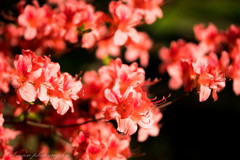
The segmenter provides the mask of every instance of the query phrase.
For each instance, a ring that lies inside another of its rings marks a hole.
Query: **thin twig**
[[[92,122],[101,121],[99,120],[103,120],[106,118],[101,118],[97,119],[94,119],[90,120],[80,123],[73,124],[67,125],[55,125],[56,128],[63,128],[76,127],[86,124]]]
[[[92,122],[101,121],[99,120],[103,120],[106,118],[101,118],[97,119],[94,119],[90,120],[80,123],[71,124],[67,125],[55,125],[47,124],[36,122],[30,120],[22,121],[5,121],[5,124],[25,124],[36,127],[41,128],[49,129],[53,130],[57,128],[65,128],[76,127]]]
[[[51,130],[55,129],[55,126],[53,125],[41,123],[36,122],[28,120],[26,122],[27,126],[28,125],[40,128],[53,129]]]

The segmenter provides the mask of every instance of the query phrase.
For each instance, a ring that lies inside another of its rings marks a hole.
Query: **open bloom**
[[[212,91],[212,96],[214,100],[216,100],[218,99],[217,92],[224,88],[225,86],[225,78],[223,74],[216,68],[217,64],[212,68],[210,63],[215,61],[214,60],[214,59],[217,60],[217,58],[212,54],[213,57],[209,57],[212,55],[210,53],[210,56],[197,59],[198,60],[194,63],[193,64],[194,71],[198,74],[199,74],[198,83],[200,86],[199,100],[200,102],[205,101],[210,95]]]
[[[226,33],[225,35],[223,32],[218,31],[217,27],[213,24],[210,24],[205,28],[203,24],[199,24],[194,26],[194,32],[196,39],[200,42],[199,45],[200,46],[203,48],[204,48],[205,52],[217,52],[220,48],[221,50],[221,46],[223,43],[227,43]]]
[[[131,67],[120,63],[118,59],[109,66],[110,68],[112,64],[117,65],[113,71],[112,69],[113,75],[116,75],[115,80],[115,84],[110,88],[105,89],[104,93],[105,97],[108,101],[107,105],[103,109],[103,113],[107,120],[116,119],[118,126],[118,131],[123,132],[130,135],[136,132],[138,125],[144,128],[151,128],[153,123],[152,114],[151,116],[150,111],[153,107],[151,100],[147,98],[146,94],[141,87],[144,81],[142,78],[144,78],[143,72],[138,69],[136,65],[131,65]]]
[[[73,79],[71,75],[67,73],[64,73],[61,75],[56,79],[51,79],[48,83],[48,84],[42,85],[39,91],[39,99],[45,103],[46,105],[48,101],[50,101],[52,105],[57,111],[57,113],[61,114],[61,115],[65,114],[68,110],[70,107],[72,112],[74,111],[72,100],[74,100],[78,99],[78,95],[77,94],[80,90],[82,86],[81,82],[74,79]]]
[[[3,52],[0,52],[0,91],[4,91],[2,92],[7,93],[9,90],[10,79],[12,72],[12,68],[11,68],[9,63],[10,63],[9,59],[5,56],[4,56]]]
[[[233,90],[236,95],[240,95],[240,64],[239,66],[240,62],[240,40],[239,38],[235,40],[234,46],[230,54],[231,60],[232,58],[232,63],[229,68],[230,68],[230,71],[229,76],[232,80],[233,78]]]
[[[163,15],[162,11],[160,7],[163,3],[163,0],[121,0],[126,3],[132,7],[141,10],[143,13],[145,22],[148,24],[151,24],[155,22],[157,18],[162,18],[163,16]]]
[[[115,45],[112,38],[104,40],[102,40],[98,42],[98,48],[96,52],[96,57],[102,59],[106,58],[108,54],[109,55],[113,56],[115,57],[120,55],[120,47]]]
[[[110,160],[114,159],[119,160],[117,159],[125,160],[130,157],[130,151],[129,146],[130,142],[130,138],[128,135],[118,134],[111,123],[104,123],[98,122],[96,123],[89,123],[81,127],[81,131],[78,135],[73,137],[72,141],[72,145],[74,148],[74,156],[79,159],[94,159],[101,160],[99,159]]]
[[[112,60],[109,65],[104,66],[99,68],[98,72],[93,71],[84,73],[83,81],[84,79],[82,94],[81,98],[89,99],[91,106],[93,106],[90,110],[94,109],[94,113],[103,116],[108,120],[116,120],[118,125],[118,131],[123,132],[130,135],[136,132],[138,125],[144,128],[151,128],[153,123],[153,119],[150,111],[154,106],[151,100],[148,98],[146,93],[143,88],[145,84],[145,71],[141,68],[138,67],[137,63],[135,63],[128,65],[122,63],[121,59],[117,58],[116,60]]]
[[[13,84],[17,90],[18,95],[19,99],[29,102],[34,102],[37,98],[41,101],[46,105],[50,101],[52,105],[57,111],[61,115],[65,114],[70,107],[73,113],[74,112],[72,101],[78,99],[78,93],[82,87],[81,81],[77,80],[67,73],[61,73],[59,64],[52,62],[49,57],[44,56],[44,57],[36,55],[35,53],[29,50],[23,50],[23,55],[18,55],[14,63],[15,67],[15,74],[13,80]]]
[[[149,51],[152,46],[152,42],[148,35],[147,34],[143,32],[139,32],[139,40],[138,42],[130,41],[127,44],[127,50],[125,54],[125,56],[126,60],[131,62],[137,60],[139,57],[141,66],[146,67],[148,65],[149,57]]]
[[[41,75],[40,69],[39,71],[38,68],[33,68],[33,66],[32,59],[36,56],[35,53],[34,53],[29,50],[23,50],[22,55],[17,55],[14,64],[16,71],[15,75],[13,79],[13,85],[17,88],[17,92],[20,98],[26,101],[30,102],[34,102],[36,99],[37,94],[36,89],[33,82]]]
[[[150,114],[153,114],[153,121],[154,119],[153,127],[151,128],[142,128],[141,126],[138,132],[138,141],[141,142],[146,141],[149,135],[152,136],[156,137],[156,135],[157,137],[160,131],[160,125],[158,124],[159,122],[162,118],[162,113],[158,111],[160,110],[157,108],[151,111],[152,113]]]
[[[45,19],[45,13],[43,9],[43,8],[36,7],[31,5],[27,5],[24,9],[23,13],[18,17],[18,23],[26,28],[24,34],[24,38],[27,40],[31,40],[37,36],[37,30],[42,24],[43,26],[43,22]]]
[[[137,105],[137,99],[133,97],[135,96],[132,94],[136,94],[134,90],[130,87],[125,91],[124,95],[118,94],[120,92],[112,92],[111,90],[107,89],[106,89],[104,93],[107,100],[108,100],[114,104],[112,107],[111,112],[115,109],[116,114],[105,114],[107,115],[106,118],[109,119],[116,118],[117,114],[119,115],[121,119],[123,119],[127,118],[131,115],[134,110],[135,105]],[[111,106],[107,106],[109,107]]]
[[[111,13],[113,16],[113,22],[115,26],[116,24],[116,30],[113,37],[114,43],[115,45],[119,45],[121,46],[125,44],[127,41],[129,36],[134,42],[139,42],[138,33],[134,27],[139,24],[142,17],[142,13],[140,10],[136,10],[127,5],[124,4],[120,2],[112,1],[109,6],[109,9]]]
[[[1,152],[0,157],[1,159],[6,160],[10,159],[17,160],[22,160],[22,157],[20,156],[12,156],[14,155],[13,150],[13,149],[9,144],[8,146],[9,140],[15,139],[13,138],[17,138],[15,137],[21,133],[18,131],[16,131],[6,128],[3,127],[4,119],[3,120],[3,116],[0,112],[0,154]]]

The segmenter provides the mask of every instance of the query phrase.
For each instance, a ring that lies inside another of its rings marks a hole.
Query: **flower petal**
[[[133,119],[128,118],[124,119],[120,119],[118,116],[117,119],[116,118],[118,124],[118,128],[116,129],[120,132],[123,132],[129,135],[130,135],[134,134],[137,130],[137,123],[132,120]]]
[[[240,79],[238,78],[239,79],[234,79],[233,82],[233,90],[236,95],[240,95]]]
[[[107,100],[116,104],[118,104],[118,101],[116,97],[110,89],[105,89],[104,93],[105,97]]]
[[[33,102],[35,101],[37,92],[36,92],[35,88],[32,84],[27,82],[28,83],[25,83],[21,88],[20,87],[18,91],[22,99],[28,102]]]
[[[27,40],[31,40],[36,37],[37,33],[37,32],[36,28],[28,27],[27,27],[24,33],[24,38]]]
[[[201,102],[206,101],[210,95],[211,93],[211,89],[209,87],[201,85],[200,87],[199,100]]]
[[[124,45],[126,42],[128,38],[128,37],[127,33],[123,32],[122,31],[118,29],[115,33],[113,39],[114,37],[113,41],[114,39],[114,44],[120,46]]]

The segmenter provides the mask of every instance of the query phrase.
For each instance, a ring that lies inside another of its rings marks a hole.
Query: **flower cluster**
[[[113,60],[107,65],[102,67],[97,71],[86,71],[83,76],[83,83],[66,72],[60,72],[60,64],[51,61],[50,57],[42,54],[58,55],[76,47],[96,50],[96,58],[104,59],[110,56],[119,57],[123,47],[125,51],[125,59],[130,62],[135,61],[139,59],[142,66],[147,67],[149,59],[149,51],[153,44],[147,33],[137,31],[136,27],[143,24],[151,24],[163,16],[161,9],[162,0],[122,0],[109,2],[107,11],[98,11],[94,5],[84,0],[49,0],[41,4],[37,0],[29,1],[20,0],[15,7],[16,14],[6,17],[6,22],[0,22],[0,94],[5,106],[0,109],[0,148],[0,157],[4,159],[20,159],[24,158],[18,155],[8,143],[10,139],[14,139],[18,134],[22,140],[35,136],[38,147],[35,151],[42,155],[49,155],[52,151],[50,143],[40,139],[45,136],[56,135],[53,139],[56,154],[66,154],[62,159],[127,159],[132,155],[130,148],[130,135],[134,134],[139,126],[138,141],[145,141],[149,135],[157,136],[160,130],[158,124],[162,115],[151,100],[147,96],[145,80],[145,71],[135,63],[130,65],[123,64],[120,59]],[[38,156],[24,151],[23,155],[33,157]],[[20,142],[16,142],[20,149],[25,145]],[[44,157],[40,156],[39,159],[51,159],[56,157]],[[4,128],[4,125],[22,132]],[[2,108],[8,112],[3,114]],[[19,54],[19,49],[22,49],[22,54]],[[117,122],[117,128],[112,124]],[[98,119],[105,119],[105,121],[98,121]],[[67,144],[60,140],[64,139]]]
[[[11,140],[15,138],[21,132],[17,131],[14,131],[10,129],[6,128],[3,127],[4,122],[3,113],[2,115],[3,105],[4,107],[3,103],[0,102],[0,157],[4,159],[3,160],[11,159],[16,160],[22,160],[22,157],[18,156],[13,156],[13,147],[8,144],[9,140]]]
[[[137,27],[143,24],[151,24],[163,16],[161,8],[164,0],[116,0],[108,2],[106,9],[100,10],[94,5],[98,1],[80,0],[47,0],[43,2],[20,0],[15,7],[16,14],[0,17],[7,21],[0,21],[0,141],[0,158],[5,160],[12,159],[20,160],[28,156],[42,160],[57,159],[57,156],[62,156],[58,159],[98,160],[127,159],[135,154],[130,148],[131,135],[138,131],[138,141],[143,142],[150,136],[157,136],[160,131],[160,122],[163,116],[160,109],[176,101],[172,101],[165,104],[166,98],[159,100],[149,98],[148,86],[155,83],[146,81],[145,72],[139,65],[147,67],[149,59],[149,51],[154,45],[147,33],[138,31]],[[170,48],[163,47],[159,51],[159,56],[161,60],[160,69],[162,73],[166,72],[170,75],[169,88],[178,89],[183,86],[186,92],[195,91],[199,92],[199,102],[207,101],[211,94],[214,100],[218,99],[218,92],[224,89],[227,79],[231,79],[233,83],[233,90],[236,95],[240,95],[240,27],[232,25],[225,31],[220,31],[212,24],[206,27],[201,24],[194,27],[195,36],[198,43],[187,42],[181,39],[171,43]],[[60,64],[52,61],[49,56],[44,55],[50,52],[57,54],[64,53],[77,47],[82,48],[87,52],[96,51],[96,57],[103,60],[104,66],[94,66],[98,70],[80,71],[77,77],[73,77],[69,72],[60,72]],[[125,51],[124,57],[127,62],[140,61],[125,65],[120,58],[111,59],[111,56],[116,57],[120,56],[121,51]],[[18,136],[20,138],[14,140],[14,147],[9,142]],[[28,144],[32,150],[25,149]],[[52,153],[56,153],[52,157],[48,156]],[[48,155],[46,158],[40,155]],[[19,54],[19,49],[23,51]]]
[[[23,50],[21,55],[17,55],[15,62],[14,60],[15,71],[12,76],[12,83],[16,90],[18,96],[19,102],[25,101],[28,102],[35,102],[37,98],[46,105],[50,102],[54,108],[61,115],[65,114],[70,107],[72,112],[74,111],[72,100],[79,99],[77,94],[81,89],[82,85],[80,81],[75,79],[68,73],[60,73],[60,67],[58,63],[51,62],[50,58],[46,56],[40,56],[29,50]]]
[[[82,47],[87,49],[97,47],[96,56],[101,59],[105,58],[108,55],[116,56],[120,55],[120,47],[125,45],[129,46],[127,47],[126,60],[133,61],[140,57],[141,63],[145,67],[148,63],[148,52],[151,47],[151,39],[144,33],[138,32],[135,27],[144,23],[151,24],[156,21],[156,18],[161,18],[163,14],[160,8],[164,1],[160,0],[127,0],[113,1],[109,3],[109,14],[102,11],[96,11],[93,5],[88,3],[84,0],[67,0],[66,2],[58,1],[49,1],[41,6],[34,0],[32,4],[28,4],[24,1],[20,1],[17,8],[19,13],[16,24],[8,24],[0,26],[3,31],[0,35],[4,34],[4,38],[0,43],[2,43],[6,46],[6,50],[9,50],[14,47],[27,48],[39,53],[46,53],[49,49],[54,50],[55,53],[64,53],[63,51],[74,46]],[[148,43],[141,47],[142,41],[147,38]],[[12,42],[5,44],[6,41]]]
[[[0,91],[4,92],[5,93],[9,92],[9,84],[11,80],[12,69],[10,65],[10,61],[11,59],[5,55],[4,54],[4,53],[0,51],[0,74],[1,72],[0,77]]]
[[[5,102],[13,108],[12,116],[16,118],[23,116],[24,120],[19,122],[33,127],[54,128],[56,133],[61,135],[65,139],[72,145],[64,145],[58,141],[56,144],[66,146],[56,152],[60,153],[68,153],[69,157],[75,157],[79,159],[125,159],[131,156],[130,145],[130,135],[134,134],[137,130],[138,126],[140,127],[138,135],[140,141],[145,141],[149,135],[154,136],[158,136],[160,128],[158,124],[162,117],[162,115],[152,100],[147,97],[146,85],[150,85],[145,80],[145,72],[143,68],[139,68],[137,62],[130,65],[122,63],[121,59],[111,60],[110,64],[100,67],[98,71],[87,71],[83,76],[83,83],[70,75],[69,73],[61,73],[59,64],[54,62],[47,56],[38,55],[32,51],[28,50],[22,50],[22,54],[16,55],[13,61],[8,63],[3,59],[5,55],[2,55],[3,62],[2,73],[9,74],[7,83],[3,83],[8,90],[1,89],[6,96]],[[15,138],[17,133],[26,138],[39,131],[39,129],[21,130],[22,133],[3,128],[4,120],[2,112],[3,104],[1,104],[0,116],[1,151],[5,156],[7,151],[11,154],[11,147],[7,145],[9,140]],[[47,146],[39,142],[41,145],[38,152],[48,154],[50,151]],[[117,123],[117,130],[113,127],[115,126],[108,120],[115,120]],[[91,121],[93,116],[96,119],[105,119],[105,121]],[[55,110],[48,110],[46,107],[51,104]],[[89,103],[86,110],[84,105],[85,101]],[[37,123],[39,121],[45,122],[46,124]],[[77,124],[72,129],[71,124]],[[14,157],[22,159],[19,155]],[[72,112],[67,112],[70,108]],[[126,134],[119,133],[116,130]],[[13,124],[18,122],[12,122]]]
[[[79,159],[104,159],[108,160],[113,159],[126,159],[130,157],[131,155],[129,146],[130,144],[130,137],[126,135],[118,134],[114,128],[110,123],[89,123],[83,127],[84,131],[85,132],[79,132],[72,140],[72,144],[74,148],[74,155]]]
[[[145,81],[145,72],[142,68],[138,68],[137,63],[134,63],[129,66],[121,63],[123,62],[119,59],[110,62],[109,66],[104,66],[99,69],[97,73],[93,71],[86,72],[83,78],[84,83],[83,86],[83,98],[92,100],[90,102],[92,107],[95,111],[94,115],[99,115],[99,111],[103,111],[104,116],[107,120],[116,119],[118,126],[118,131],[123,132],[130,135],[137,131],[137,125],[138,125],[144,128],[152,128],[154,120],[152,114],[154,106],[153,102],[147,97],[147,92],[143,90],[142,86],[144,85]]]
[[[172,89],[177,89],[184,85],[185,91],[191,91],[195,89],[199,91],[199,101],[203,101],[207,100],[211,93],[214,100],[218,99],[217,93],[225,87],[226,79],[228,78],[233,80],[233,89],[236,95],[240,95],[239,78],[239,58],[240,54],[239,49],[240,40],[239,38],[240,28],[232,24],[226,31],[219,31],[213,24],[209,24],[209,26],[205,27],[201,24],[194,26],[194,31],[196,39],[200,42],[198,44],[192,43],[188,43],[181,39],[177,41],[173,41],[169,49],[164,47],[159,50],[159,56],[163,62],[160,67],[161,72],[167,71],[171,78],[169,82],[169,87]]]

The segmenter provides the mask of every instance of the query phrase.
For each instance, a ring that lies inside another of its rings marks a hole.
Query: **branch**
[[[56,128],[65,128],[72,127],[76,127],[92,122],[94,122],[106,119],[104,118],[100,118],[98,119],[94,119],[90,120],[80,123],[73,124],[67,125],[55,125]]]
[[[104,118],[100,118],[98,119],[94,119],[90,120],[80,123],[71,124],[67,125],[55,125],[47,124],[36,122],[30,120],[22,121],[5,121],[5,124],[25,124],[36,127],[41,128],[49,129],[53,130],[57,128],[64,128],[77,127],[91,122],[95,122],[106,119]]]
[[[40,128],[51,129],[51,130],[55,129],[55,126],[54,125],[41,123],[36,122],[28,120],[26,122],[27,126],[28,125]]]

